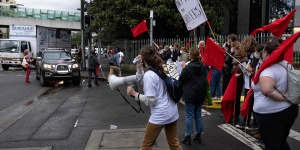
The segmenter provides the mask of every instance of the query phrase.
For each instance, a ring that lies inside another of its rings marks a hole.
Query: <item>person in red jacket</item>
[[[30,52],[26,51],[24,53],[24,59],[22,59],[26,61],[24,67],[25,69],[26,67],[26,76],[25,81],[27,84],[30,83],[29,78],[32,66],[31,67],[32,60],[29,55],[29,53]]]

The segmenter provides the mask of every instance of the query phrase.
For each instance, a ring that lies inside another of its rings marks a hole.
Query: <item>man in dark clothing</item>
[[[170,60],[172,53],[168,46],[165,46],[165,47],[162,53],[158,55],[164,60],[165,64],[169,58]]]
[[[96,54],[94,50],[92,50],[90,56],[88,60],[88,87],[91,87],[91,82],[92,78],[91,80],[93,73],[94,75],[95,84],[98,85],[97,79],[96,66],[99,65],[99,64]]]
[[[233,59],[228,55],[225,56],[225,61],[224,66],[222,72],[223,70],[223,79],[222,90],[223,94],[224,94],[227,87],[232,76],[232,72],[233,64],[232,65]],[[227,42],[223,44],[223,46],[228,53],[232,55],[234,55],[234,51],[233,53],[231,46],[231,43],[237,41],[237,36],[235,34],[231,34],[228,36],[228,40]]]

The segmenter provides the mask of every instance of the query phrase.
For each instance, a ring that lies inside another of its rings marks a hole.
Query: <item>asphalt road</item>
[[[136,113],[120,96],[118,92],[110,90],[104,82],[100,82],[100,86],[86,87],[86,82],[82,82],[81,86],[75,87],[71,84],[67,84],[56,87],[47,87],[51,90],[47,94],[37,98],[24,109],[24,113],[20,113],[15,120],[11,121],[8,127],[0,131],[0,148],[35,147],[52,146],[54,150],[84,150],[92,130],[95,129],[109,129],[111,125],[115,125],[120,129],[144,128],[150,115],[148,107],[142,106],[146,113]],[[203,117],[204,128],[203,141],[202,145],[183,146],[183,150],[196,150],[200,149],[213,150],[249,150],[256,149],[256,146],[242,142],[244,138],[234,134],[230,134],[222,129],[224,121],[220,110],[206,110]],[[0,94],[0,113],[6,112],[11,113],[17,110],[18,103],[36,96],[41,88],[39,84],[35,79],[33,73],[31,77],[32,82],[28,85],[24,83],[25,71],[18,70],[5,72],[0,69],[0,83],[1,87]],[[184,136],[184,122],[183,105],[179,105],[180,116],[178,130],[178,135],[181,140]],[[288,140],[292,150],[297,150],[300,146],[300,141],[290,138]],[[300,120],[299,117],[293,127],[293,131],[300,133]],[[0,114],[0,128],[2,127],[1,121],[6,117]],[[136,106],[135,102],[128,97],[129,100]],[[124,95],[125,93],[125,88],[121,88]],[[13,108],[16,107],[16,110],[7,108]]]

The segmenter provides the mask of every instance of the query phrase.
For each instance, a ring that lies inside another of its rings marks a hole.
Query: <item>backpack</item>
[[[281,64],[280,65],[287,70],[287,75],[288,81],[287,94],[287,99],[294,104],[300,104],[300,86],[299,88],[300,82],[300,70],[295,70],[292,66],[291,64],[287,64],[287,66],[286,67]],[[291,67],[288,66],[290,65]]]
[[[178,103],[180,100],[182,96],[183,92],[181,88],[179,86],[179,81],[175,79],[168,76],[163,72],[153,68],[150,68],[150,70],[152,70],[154,72],[164,81],[167,88],[168,95],[169,95],[172,100],[176,103]]]

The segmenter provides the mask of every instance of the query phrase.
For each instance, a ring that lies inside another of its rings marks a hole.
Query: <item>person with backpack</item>
[[[257,119],[260,133],[266,150],[289,150],[290,148],[287,142],[287,138],[289,134],[290,130],[294,123],[298,115],[299,109],[298,105],[290,103],[286,97],[286,93],[288,89],[288,81],[287,70],[283,67],[287,65],[287,61],[283,60],[270,66],[266,68],[261,67],[261,72],[257,72],[256,76],[260,77],[259,78],[256,85],[254,78],[254,84],[252,81],[252,85],[254,93],[254,103],[253,110]],[[280,44],[277,40],[269,40],[265,45],[262,54],[263,61],[266,61],[270,56],[273,51],[277,49]]]
[[[187,145],[191,145],[191,137],[193,134],[193,120],[195,120],[196,126],[196,133],[197,133],[193,140],[195,143],[202,144],[201,135],[203,131],[203,126],[201,112],[202,104],[206,96],[206,87],[207,89],[206,83],[207,85],[206,78],[206,70],[204,64],[201,62],[200,57],[199,51],[198,49],[194,49],[190,51],[190,57],[191,61],[183,70],[179,78],[179,85],[183,90],[183,95],[182,99],[184,100],[185,104],[185,120],[186,124],[185,135],[184,139],[182,143]]]
[[[157,54],[156,50],[152,47],[144,47],[141,51],[141,57],[142,61],[146,68],[146,71],[143,76],[143,86],[144,94],[138,93],[130,86],[127,89],[127,93],[132,96],[137,100],[142,102],[150,106],[151,111],[151,115],[147,124],[143,140],[141,145],[140,150],[147,150],[151,149],[160,133],[164,127],[170,150],[182,150],[179,141],[177,137],[177,121],[179,117],[177,105],[170,97],[164,80],[155,72],[152,70],[157,70],[163,72],[163,61]],[[141,66],[140,61],[136,64]]]

